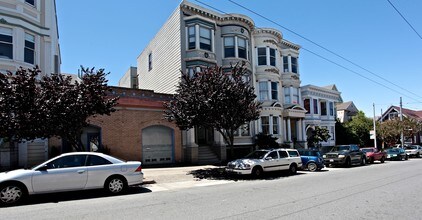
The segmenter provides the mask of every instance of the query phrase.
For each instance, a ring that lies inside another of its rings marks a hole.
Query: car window
[[[271,157],[273,159],[278,159],[279,158],[278,155],[277,151],[272,151],[274,152],[269,153],[267,157]]]
[[[288,155],[286,151],[279,151],[280,158],[284,158],[289,156]]]
[[[67,156],[61,157],[48,163],[47,165],[47,169],[52,169],[63,168],[74,167],[85,166],[86,156],[87,155],[71,155]]]
[[[108,160],[99,156],[95,155],[89,155],[88,157],[87,166],[91,166],[104,165],[111,164],[113,163]]]
[[[288,151],[288,152],[291,158],[292,157],[298,157],[299,155],[297,151],[290,151],[292,150]]]

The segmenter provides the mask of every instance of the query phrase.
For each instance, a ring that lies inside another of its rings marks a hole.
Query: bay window
[[[225,58],[230,57],[235,57],[235,42],[234,37],[225,37],[224,40],[224,56]]]
[[[282,72],[289,72],[289,68],[288,57],[287,56],[283,56],[283,69],[284,71]]]
[[[241,58],[247,59],[246,46],[247,48],[246,43],[246,39],[242,38],[237,38],[238,48],[238,57]]]
[[[268,100],[268,82],[266,81],[261,81],[263,82],[259,82],[259,90],[260,100]]]
[[[317,99],[313,99],[313,108],[314,112],[312,113],[317,114],[318,114],[318,100]]]
[[[284,103],[287,104],[291,104],[290,89],[290,87],[285,87],[283,88],[284,96]]]
[[[267,65],[267,59],[266,52],[266,48],[258,48],[258,65]]]
[[[14,32],[11,30],[13,29],[0,27],[0,58],[11,59],[13,59],[13,38],[12,33]]]
[[[191,26],[189,27],[188,28],[188,49],[195,49],[196,47],[196,37],[195,26]]]
[[[26,33],[25,36],[25,40],[24,57],[24,62],[32,64],[35,64],[35,36]]]
[[[320,103],[321,113],[322,116],[326,116],[327,114],[327,105],[325,101],[321,101]]]
[[[294,73],[298,73],[297,68],[297,58],[295,57],[291,57],[291,64],[292,72]]]
[[[272,66],[276,66],[276,54],[275,49],[270,48],[269,50],[270,54],[269,52],[270,58],[270,65]]]
[[[208,28],[203,27],[199,27],[199,34],[200,40],[199,38],[200,45],[200,49],[202,49],[206,50],[211,51],[211,30]]]
[[[264,134],[279,135],[280,133],[280,119],[278,116],[274,116],[270,115],[271,116],[261,116],[261,132]]]
[[[274,100],[278,100],[278,82],[271,82],[271,99]]]

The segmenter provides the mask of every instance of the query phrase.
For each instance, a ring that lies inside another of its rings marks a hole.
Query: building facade
[[[240,62],[244,63],[248,73],[247,79],[254,86],[258,101],[263,103],[259,119],[243,126],[236,132],[235,146],[250,146],[254,144],[254,136],[259,133],[269,134],[277,138],[277,142],[292,147],[306,147],[306,110],[303,106],[303,102],[300,84],[299,59],[300,46],[286,40],[280,31],[270,28],[260,28],[256,27],[253,20],[245,15],[235,14],[221,14],[186,1],[182,1],[156,35],[144,49],[137,59],[137,74],[139,88],[152,90],[162,93],[174,94],[180,79],[181,70],[190,73],[215,65],[221,66],[229,71],[231,64]],[[210,149],[223,161],[226,156],[225,144],[222,137],[216,131],[202,128],[195,128],[183,132],[183,143],[188,159],[195,162],[201,162],[201,152],[209,152],[205,149]]]
[[[337,103],[336,107],[337,109],[337,117],[340,122],[343,123],[351,120],[353,116],[357,115],[357,114],[359,111],[355,105],[352,101],[347,101],[349,102],[345,102]]]
[[[41,71],[40,77],[45,74],[60,73],[60,64],[61,62],[55,0],[0,0],[0,72],[4,73],[8,71],[15,72],[19,67],[32,68],[38,65]],[[4,167],[11,166],[29,166],[35,163],[42,161],[47,158],[47,140],[37,140],[27,141],[19,144],[19,147],[13,150],[0,147],[1,156],[0,165]]]

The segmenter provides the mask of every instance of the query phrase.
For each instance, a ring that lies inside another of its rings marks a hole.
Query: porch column
[[[297,137],[297,141],[301,141],[303,140],[302,129],[302,119],[299,119],[297,122],[297,133],[298,133]]]
[[[286,133],[287,129],[286,124],[286,119],[283,119],[282,122],[283,131],[282,132],[283,142],[286,141],[287,141],[287,137]]]
[[[290,142],[291,142],[291,123],[290,118],[287,118],[287,141]]]

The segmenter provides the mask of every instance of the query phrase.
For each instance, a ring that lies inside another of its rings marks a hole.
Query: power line
[[[242,5],[232,0],[227,0],[230,2],[256,15],[286,30],[307,41],[332,54],[353,65],[379,78],[411,94],[412,94],[417,97],[422,98],[422,97],[417,94],[412,92],[405,88],[393,82],[388,80],[377,74],[358,64],[333,51],[298,33],[286,27],[285,27],[269,18]],[[420,101],[406,95],[405,96],[412,99],[416,101]],[[392,89],[384,85],[384,87],[389,88],[391,91]],[[201,1],[197,0],[195,0],[199,2]],[[369,78],[363,77],[367,79]],[[358,75],[362,76],[361,74]],[[303,46],[302,49],[304,49]],[[329,61],[332,62],[334,61]],[[392,90],[395,91],[397,90]]]
[[[387,0],[389,3],[395,10],[403,19],[411,28],[419,37],[421,40],[422,38],[422,37],[410,23],[403,15],[393,4],[390,0]]]

